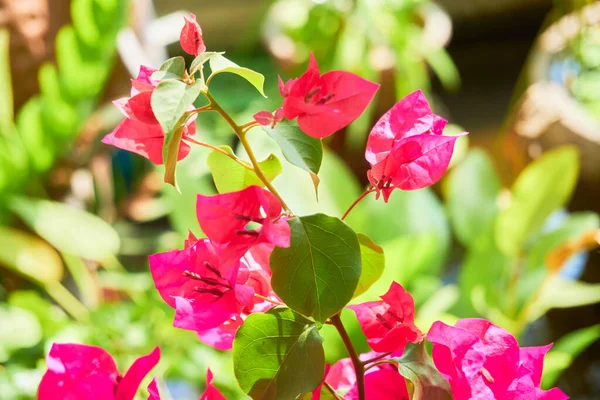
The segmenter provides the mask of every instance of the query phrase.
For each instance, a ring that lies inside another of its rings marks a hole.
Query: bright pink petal
[[[428,101],[420,90],[419,90],[408,95],[398,102],[385,114],[378,121],[370,132],[368,139],[365,156],[368,162],[372,165],[376,164],[384,160],[394,146],[395,142],[407,137],[426,133],[431,130],[434,122],[434,116],[431,111]]]
[[[142,381],[146,376],[156,365],[160,359],[160,350],[157,346],[150,354],[141,357],[136,360],[129,369],[119,384],[116,394],[116,400],[133,400]]]
[[[274,118],[272,113],[268,111],[261,111],[253,115],[254,120],[263,126],[271,126],[274,122]]]
[[[202,295],[197,299],[182,297],[175,297],[175,312],[174,327],[198,332],[208,330],[217,327],[232,317],[239,315],[242,308],[236,298],[234,291],[230,290],[218,297],[211,296],[209,301],[205,300],[209,295]]]
[[[345,358],[336,362],[327,374],[326,381],[334,390],[343,392],[351,389],[356,382],[356,377],[354,368],[352,362],[350,358]]]
[[[149,395],[148,400],[161,400],[156,379],[157,378],[154,378],[149,385],[147,389],[148,389]]]
[[[365,374],[364,380],[365,386],[365,394],[366,400],[409,400],[409,396],[404,378],[398,372],[391,369],[380,369],[370,373]],[[343,399],[348,400],[358,400],[358,390],[355,384]]]
[[[542,390],[538,388],[537,390],[536,388],[536,395],[535,399],[538,400],[568,400],[570,396],[568,396],[558,388],[553,388],[547,391]]]
[[[205,391],[202,395],[199,400],[227,400],[219,391],[213,384],[213,377],[212,372],[208,368],[206,381],[207,387]]]
[[[347,72],[341,71],[331,71],[321,76],[320,91],[328,94],[327,97],[331,96],[325,103],[326,107],[313,106],[305,108],[304,114],[298,117],[298,125],[307,135],[317,138],[324,138],[344,128],[360,116],[372,100],[379,87],[379,85]]]
[[[544,358],[547,353],[551,348],[553,344],[549,344],[549,345],[537,347],[528,347],[520,349],[520,360],[521,366],[527,369],[530,373],[531,378],[536,386],[539,387],[541,383],[542,374],[543,370],[543,364]]]
[[[203,331],[198,331],[197,334],[201,342],[219,350],[225,351],[231,349],[235,335],[238,329],[243,323],[242,317],[237,316],[226,321],[218,327]]]
[[[180,43],[183,50],[187,53],[196,56],[200,55],[206,51],[206,47],[203,40],[201,27],[197,22],[195,14],[190,14],[189,17],[184,17],[185,21],[185,24],[180,34]]]
[[[48,369],[44,375],[39,386],[38,395],[38,400],[78,400],[82,399],[97,400],[108,400],[113,399],[117,381],[119,374],[113,359],[106,351],[98,347],[78,344],[53,344],[47,359]]]
[[[127,102],[127,107],[130,111],[131,117],[140,121],[146,124],[156,125],[158,122],[152,110],[151,103],[152,91],[147,91],[138,94],[130,98]]]
[[[117,147],[121,149],[133,152],[142,156],[148,159],[155,164],[159,165],[163,164],[162,155],[162,150],[164,142],[164,135],[160,125],[151,125],[132,119],[125,119],[109,134],[102,139],[103,143]],[[190,146],[186,143],[182,141],[180,147],[178,158],[180,160],[187,156],[190,151]],[[195,123],[193,128],[195,129]]]
[[[347,307],[354,311],[370,346],[376,352],[389,352],[402,351],[408,342],[416,343],[422,341],[422,335],[420,331],[414,324],[414,302],[411,295],[399,284],[394,281],[386,294],[382,296],[382,301],[368,302]]]

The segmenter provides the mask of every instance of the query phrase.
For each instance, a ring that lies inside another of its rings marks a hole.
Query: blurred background
[[[597,250],[600,204],[600,2],[584,0],[47,0],[0,0],[0,400],[33,399],[45,366],[44,357],[52,341],[74,341],[100,345],[114,355],[122,369],[158,344],[164,352],[157,373],[174,400],[196,399],[203,389],[206,368],[210,366],[222,391],[231,399],[244,398],[236,387],[229,355],[202,345],[193,333],[172,328],[173,311],[160,300],[148,272],[146,255],[178,247],[189,230],[202,235],[194,215],[195,193],[216,193],[204,148],[197,148],[177,167],[182,195],[161,182],[162,172],[143,158],[99,143],[122,118],[110,101],[125,96],[140,64],[157,67],[167,58],[183,54],[177,43],[185,12],[196,13],[209,51],[226,51],[229,59],[265,74],[268,99],[263,99],[240,78],[219,76],[210,89],[240,123],[262,109],[275,109],[281,102],[277,89],[277,74],[285,79],[297,76],[305,69],[310,51],[314,51],[322,71],[344,69],[383,84],[370,108],[352,126],[327,139],[319,203],[315,200],[308,177],[291,165],[273,182],[297,215],[322,211],[339,217],[367,183],[364,147],[371,125],[398,100],[415,89],[424,89],[436,113],[450,120],[449,134],[469,130],[469,137],[459,139],[449,174],[432,189],[394,193],[388,205],[368,199],[353,211],[348,224],[372,237],[385,251],[386,269],[381,280],[358,300],[375,299],[396,279],[414,294],[419,325],[424,331],[437,318],[452,323],[459,317],[485,317],[513,332],[523,346],[556,343],[545,365],[543,387],[558,385],[574,399],[600,399],[600,254]],[[197,138],[216,144],[239,145],[225,123],[204,113],[199,117]],[[258,129],[249,136],[260,158],[280,150]],[[337,337],[325,327],[322,331],[331,363],[346,354]],[[343,316],[360,348],[368,349],[352,313]]]

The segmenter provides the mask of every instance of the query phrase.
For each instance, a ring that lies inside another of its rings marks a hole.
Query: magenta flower
[[[196,19],[196,15],[192,13],[188,17],[184,17],[185,20],[185,24],[180,34],[180,44],[183,50],[187,53],[196,56],[200,55],[206,51],[206,47],[203,40],[202,34],[202,30]]]
[[[279,107],[272,113],[268,111],[261,111],[253,115],[254,120],[259,124],[263,126],[268,126],[272,128],[278,123],[282,121],[284,117],[283,112],[283,108]]]
[[[205,391],[202,395],[199,400],[227,400],[219,391],[213,384],[213,375],[210,369],[207,370],[206,384],[207,386]],[[147,400],[161,400],[161,399],[156,381],[154,378],[148,387],[149,396]]]
[[[132,81],[131,97],[117,100],[113,103],[126,118],[109,134],[102,139],[103,143],[136,153],[148,159],[156,165],[163,164],[162,151],[164,140],[164,132],[155,117],[151,107],[151,96],[159,82],[151,79],[151,75],[157,70],[142,66],[137,78]],[[196,129],[195,116],[186,123],[182,137],[185,139],[195,134]],[[189,154],[190,146],[182,140],[177,158],[181,160]]]
[[[458,137],[467,133],[456,136],[443,136],[442,133],[447,121],[432,113],[426,98],[421,91],[416,91],[396,103],[393,108],[381,117],[369,134],[365,156],[371,167],[368,173],[369,180],[377,192],[377,196],[383,194],[386,203],[393,189],[412,190],[432,185],[440,179],[447,169],[453,152],[455,142]]]
[[[284,84],[280,79],[280,92],[284,98],[283,111],[286,119],[291,120],[298,118],[298,124],[302,131],[308,135],[317,138],[324,138],[345,127],[361,115],[373,98],[380,85],[345,71],[331,71],[321,75],[316,61],[313,54],[311,53],[307,71],[296,80],[291,80]]]
[[[46,360],[48,369],[42,379],[38,389],[38,400],[133,400],[141,382],[149,372],[158,362],[160,358],[160,351],[158,347],[149,354],[139,358],[134,362],[124,376],[120,374],[112,357],[104,350],[98,347],[79,344],[53,344],[49,354]]]
[[[224,247],[229,257],[233,259],[238,259],[252,247],[264,243],[287,248],[290,244],[290,229],[286,219],[281,217],[282,207],[281,202],[270,192],[257,186],[251,186],[240,191],[210,196],[198,195],[196,208],[198,220],[201,228],[211,241]],[[247,225],[252,224],[259,226],[255,229],[247,229]]]
[[[366,302],[361,304],[347,306],[355,312],[364,334],[367,338],[367,342],[372,349],[377,352],[402,352],[408,342],[417,343],[422,340],[422,332],[414,325],[414,302],[412,297],[399,283],[393,282],[387,293],[381,296],[381,301]]]
[[[408,392],[404,378],[399,373],[396,366],[389,364],[383,364],[366,370],[364,378],[366,400],[409,400]],[[324,381],[334,390],[339,394],[345,393],[343,398],[346,400],[358,400],[358,389],[356,383],[356,377],[353,365],[350,358],[344,358],[335,363],[331,368],[327,368]],[[382,354],[371,352],[372,353],[361,354],[360,359],[364,361],[375,357]],[[323,384],[313,391],[313,399],[320,399]],[[381,359],[389,358],[389,356]]]
[[[452,327],[439,321],[434,323],[426,337],[433,344],[432,355],[435,365],[451,386],[453,398],[459,400],[564,400],[569,398],[558,387],[544,392],[540,387],[544,356],[551,346],[520,348],[515,338],[508,332],[483,319],[462,319]]]
[[[248,276],[248,271],[240,268],[239,261],[232,265],[223,265],[219,253],[220,249],[212,244],[207,238],[194,243],[182,250],[177,250],[156,254],[149,257],[150,269],[156,287],[164,301],[176,310],[174,326],[179,328],[196,331],[203,331],[215,328],[235,316],[239,315],[244,308],[253,301],[254,291],[251,287],[243,285]]]

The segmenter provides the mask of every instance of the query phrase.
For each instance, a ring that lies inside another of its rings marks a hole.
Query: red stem
[[[354,368],[356,376],[356,380],[358,392],[359,400],[365,400],[364,371],[364,367],[353,345],[351,340],[346,331],[340,318],[340,314],[336,314],[330,318],[330,322],[337,330],[345,346],[352,361]]]
[[[365,192],[360,195],[349,207],[346,211],[341,218],[341,220],[344,220],[357,204],[363,199],[370,193],[374,191],[376,191],[371,187],[370,187],[365,190]]]

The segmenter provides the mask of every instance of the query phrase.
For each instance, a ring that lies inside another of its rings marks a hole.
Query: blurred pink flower
[[[79,344],[53,344],[46,361],[48,369],[44,375],[39,386],[38,395],[38,400],[133,400],[140,384],[145,377],[158,362],[160,358],[160,351],[158,347],[149,354],[139,358],[134,362],[124,376],[120,374],[112,357],[104,350],[98,347]]]
[[[201,396],[199,400],[227,400],[219,391],[213,384],[213,375],[210,369],[207,370],[206,384],[207,386],[205,392]],[[161,400],[157,385],[155,378],[148,387],[149,395],[148,400]]]

